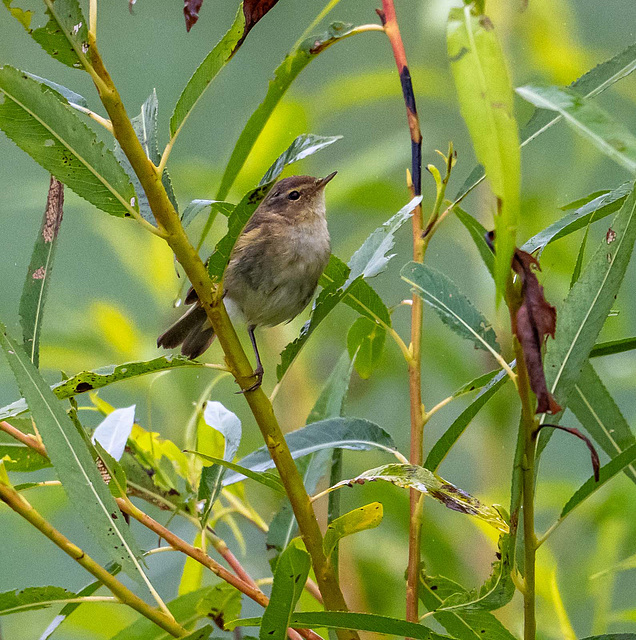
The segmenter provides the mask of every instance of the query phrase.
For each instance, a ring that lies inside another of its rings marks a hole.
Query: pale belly
[[[318,285],[318,281],[329,259],[330,251],[328,236],[321,242],[316,243],[316,237],[305,232],[288,242],[283,250],[278,249],[273,259],[264,252],[241,259],[240,263],[226,273],[226,306],[230,315],[241,315],[248,325],[263,326],[272,326],[291,320],[301,312],[310,302]]]

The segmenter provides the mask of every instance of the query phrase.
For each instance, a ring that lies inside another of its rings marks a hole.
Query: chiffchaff
[[[256,326],[273,326],[293,319],[307,306],[314,294],[320,277],[328,262],[330,254],[330,239],[325,216],[324,186],[335,176],[335,172],[322,179],[305,176],[293,176],[279,181],[257,208],[235,244],[223,280],[225,305],[231,318],[245,320],[256,358],[256,383],[250,390],[257,388],[262,380],[263,370],[254,334]],[[214,331],[192,288],[186,296],[185,303],[193,306],[157,340],[157,345],[166,348],[174,348],[180,345],[182,354],[190,358],[196,358],[208,349],[214,338]]]

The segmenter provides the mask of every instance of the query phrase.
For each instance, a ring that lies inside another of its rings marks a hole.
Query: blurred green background
[[[298,134],[344,135],[344,139],[291,170],[320,176],[339,170],[327,193],[333,252],[346,261],[369,233],[408,201],[404,177],[410,162],[410,144],[398,79],[387,38],[373,31],[341,42],[319,56],[301,75],[274,114],[229,197],[236,202]],[[104,365],[157,357],[156,337],[179,313],[172,307],[180,286],[169,250],[130,221],[107,217],[67,190],[65,212],[48,299],[40,362],[49,379]],[[636,552],[636,491],[621,475],[578,510],[539,551],[539,625],[542,638],[561,638],[550,587],[554,572],[576,634],[636,629],[636,574],[628,571],[592,579],[593,574]],[[272,72],[325,3],[321,0],[280,0],[213,84],[190,119],[171,156],[169,168],[181,208],[193,198],[213,198],[237,136],[264,94]],[[185,82],[234,19],[236,1],[205,0],[198,24],[187,34],[178,0],[139,0],[131,16],[126,1],[100,3],[99,48],[132,116],[154,87],[159,97],[160,143],[166,143],[168,118]],[[564,85],[635,41],[636,7],[631,0],[516,0],[489,0],[488,11],[503,38],[515,86],[537,81]],[[471,146],[457,107],[445,53],[446,0],[401,0],[397,5],[422,122],[424,163],[437,163],[451,140],[459,154],[448,194],[452,197],[475,164]],[[342,491],[343,510],[377,499],[383,501],[386,515],[380,527],[343,541],[342,582],[351,608],[403,617],[409,496],[395,487],[375,484]],[[614,187],[628,179],[627,172],[602,157],[561,123],[525,149],[523,156],[523,209],[518,244],[563,215],[558,207],[598,189]],[[4,137],[0,137],[0,264],[1,316],[15,335],[20,335],[17,310],[21,289],[46,199],[49,175]],[[488,502],[507,505],[518,408],[512,388],[504,388],[477,417],[439,470],[446,479]],[[486,578],[496,550],[495,534],[466,517],[425,502],[423,550],[428,568],[474,588]],[[183,428],[199,395],[217,373],[179,370],[109,387],[99,395],[116,407],[137,405],[137,422],[181,445]],[[0,507],[0,591],[50,583],[76,590],[89,581],[82,571],[15,515]],[[328,374],[346,345],[346,332],[356,315],[342,305],[321,325],[283,383],[274,405],[286,431],[302,425]],[[370,380],[353,379],[346,414],[369,418],[390,432],[404,453],[408,450],[409,405],[406,369],[398,348],[388,341],[381,365]],[[426,262],[446,272],[491,320],[506,351],[510,353],[506,312],[495,309],[493,284],[463,226],[449,218],[430,246]],[[423,399],[429,408],[469,380],[495,367],[487,354],[474,349],[425,312]],[[580,442],[556,433],[542,461],[537,503],[537,529],[547,528],[571,493],[590,475],[589,456]],[[80,92],[102,114],[88,76],[54,63],[4,10],[0,15],[0,61],[51,79]],[[629,353],[595,360],[594,365],[631,425],[636,420],[636,359]],[[108,638],[135,618],[122,607],[92,605],[76,612],[57,638]],[[583,231],[550,246],[542,256],[543,280],[548,300],[558,305],[566,293]],[[101,559],[58,488],[30,493],[29,498],[58,527]],[[601,339],[636,335],[636,266],[632,264]],[[390,306],[411,295],[398,270],[409,258],[409,231],[400,232],[396,259],[373,283]],[[242,521],[246,549],[237,544],[228,526],[218,529],[255,577],[268,576],[263,535]],[[308,311],[289,325],[261,332],[266,391],[273,388],[278,353],[299,331]],[[628,77],[603,94],[598,102],[636,132],[636,78]],[[37,638],[55,614],[49,609],[0,619],[0,636],[8,640]],[[258,430],[232,382],[224,378],[213,394],[243,419],[243,454],[260,445]],[[183,561],[177,554],[161,554],[149,561],[152,577],[165,598],[175,597]],[[376,0],[343,0],[327,19],[361,24],[376,21]],[[470,400],[463,397],[438,413],[426,428],[427,451]],[[378,454],[344,452],[346,476],[389,461]],[[492,223],[487,192],[482,186],[464,205],[490,229]],[[7,366],[0,363],[0,405],[20,397]],[[519,596],[497,615],[516,634],[522,629]],[[248,494],[267,520],[276,507],[271,495],[249,485]],[[406,340],[409,318],[406,306],[393,314],[396,327]],[[424,173],[424,210],[429,211],[434,199],[433,179]],[[86,410],[79,415],[88,427],[98,424],[100,414]],[[191,541],[195,532],[175,520],[174,530]],[[144,548],[156,547],[156,540],[135,527]],[[608,228],[604,221],[593,228],[591,248]],[[518,119],[523,125],[532,110],[519,100]],[[222,361],[217,344],[205,356],[210,363]],[[223,232],[221,224],[210,235],[208,250]],[[575,418],[568,413],[562,423],[577,427]],[[189,229],[196,239],[202,221]]]

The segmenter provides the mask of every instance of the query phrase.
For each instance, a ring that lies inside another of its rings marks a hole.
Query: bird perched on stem
[[[328,262],[330,254],[330,236],[327,228],[324,189],[337,173],[333,172],[323,179],[306,176],[292,176],[279,181],[257,208],[235,244],[223,279],[225,305],[231,318],[245,320],[256,358],[255,383],[249,390],[257,389],[262,381],[263,369],[254,333],[257,326],[273,326],[292,320],[307,306],[314,294],[320,277]],[[193,306],[157,339],[157,346],[173,349],[181,344],[181,353],[193,360],[209,348],[215,335],[205,311],[200,305],[196,292],[191,288],[185,299],[185,305]]]

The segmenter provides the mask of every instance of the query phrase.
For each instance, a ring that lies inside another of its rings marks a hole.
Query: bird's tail
[[[181,353],[191,359],[195,359],[208,349],[215,337],[214,331],[210,324],[204,309],[199,305],[198,299],[187,312],[161,335],[157,338],[157,346],[171,349],[181,345]]]

